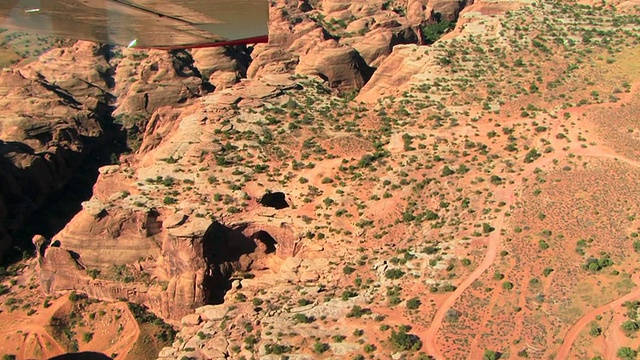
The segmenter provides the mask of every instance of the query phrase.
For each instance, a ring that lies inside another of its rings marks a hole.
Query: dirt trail
[[[128,317],[130,323],[134,327],[133,331],[128,335],[123,337],[117,342],[114,345],[103,351],[106,355],[117,353],[116,360],[121,359],[126,359],[128,354],[131,350],[140,336],[140,327],[137,322],[134,316],[129,309],[126,303],[117,303],[116,306],[122,310],[124,315]]]
[[[425,341],[425,351],[436,359],[446,359],[437,348],[436,340],[437,332],[441,326],[447,312],[470,285],[482,275],[495,261],[500,240],[500,233],[504,226],[505,216],[503,212],[499,217],[495,219],[492,225],[495,229],[490,235],[488,240],[489,242],[486,254],[483,260],[480,264],[464,281],[459,284],[457,289],[440,305],[430,325],[422,337]],[[620,161],[633,166],[640,167],[640,162],[635,161],[608,151],[604,151],[598,148],[592,149],[588,149],[576,148],[577,154],[590,157],[612,159]],[[536,167],[544,166],[553,161],[554,157],[549,157],[530,165],[520,178],[526,177],[526,174],[533,172],[533,164]],[[513,185],[502,190],[502,193],[509,194],[509,203],[514,204],[515,200],[514,194],[517,192],[517,186]],[[620,300],[620,304],[626,301],[630,298],[640,297],[640,287],[639,289],[609,304],[613,306]],[[577,333],[568,345],[570,347],[577,335]],[[640,279],[634,282],[640,286]],[[578,328],[578,331],[584,327],[584,324]],[[557,359],[564,359],[558,355]],[[579,325],[577,323],[572,329]],[[566,344],[567,338],[564,339]]]
[[[429,355],[433,356],[437,359],[445,359],[437,349],[436,340],[437,332],[441,325],[447,312],[455,303],[465,290],[489,268],[493,263],[496,257],[499,243],[500,231],[503,227],[504,221],[504,215],[500,215],[492,225],[496,229],[489,236],[489,242],[486,254],[483,260],[480,264],[463,282],[459,284],[457,288],[439,307],[429,327],[424,335],[426,351]]]
[[[618,299],[593,310],[578,320],[569,330],[565,336],[562,344],[557,353],[556,359],[566,359],[568,356],[574,341],[575,341],[582,330],[589,322],[595,320],[596,316],[602,314],[608,310],[612,310],[620,306],[627,301],[635,300],[640,298],[640,273],[634,275],[632,279],[638,288],[632,292]]]
[[[439,307],[427,330],[422,335],[426,352],[436,359],[446,359],[437,348],[437,333],[441,326],[447,311],[453,307],[455,303],[471,284],[481,276],[495,261],[500,240],[500,233],[504,226],[505,216],[502,212],[499,217],[495,219],[492,225],[496,230],[489,235],[487,252],[481,263],[466,279],[459,284],[457,288]],[[568,353],[572,344],[582,328],[598,314],[608,309],[640,296],[640,286],[639,289],[625,296],[589,313],[571,328],[564,341],[556,358],[564,359]],[[601,158],[615,159],[636,167],[640,167],[640,163],[617,154],[613,150],[603,146],[599,146],[585,149],[574,144],[569,146],[579,155]],[[573,108],[567,110],[575,113],[608,106],[618,107],[631,101],[640,86],[640,81],[632,85],[630,92],[620,95],[620,100],[614,104],[608,103],[587,105]],[[508,203],[515,204],[515,195],[519,185],[513,185],[503,189],[502,193],[508,194]],[[544,166],[551,162],[556,157],[550,156],[534,163],[536,167]],[[521,183],[525,175],[533,171],[532,165],[521,175],[516,183]],[[554,121],[553,129],[557,131],[562,121]],[[512,124],[522,120],[511,120]],[[640,285],[640,280],[636,278],[636,284]]]

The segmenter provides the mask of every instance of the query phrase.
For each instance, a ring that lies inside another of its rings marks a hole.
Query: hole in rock
[[[260,230],[253,234],[253,238],[258,240],[263,243],[266,247],[265,254],[275,253],[276,249],[277,241],[268,233],[266,231]]]
[[[270,207],[277,209],[281,209],[288,208],[290,205],[287,203],[285,195],[283,192],[270,192],[264,194],[261,199],[260,202],[263,206]]]
[[[84,351],[86,352],[72,353],[64,354],[53,357],[48,360],[111,360],[112,358],[108,356],[101,353],[96,352]]]
[[[259,261],[264,258],[264,254],[275,254],[278,243],[267,231],[249,227],[247,224],[233,227],[228,227],[215,221],[205,233],[203,241],[203,255],[207,268],[204,290],[206,294],[206,303],[218,304],[223,302],[225,293],[231,288],[231,279],[235,271],[248,271],[255,265],[261,266]]]

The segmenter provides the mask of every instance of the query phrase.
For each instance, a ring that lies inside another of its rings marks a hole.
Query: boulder
[[[328,82],[329,86],[337,89],[344,90],[356,89],[362,87],[370,77],[371,71],[357,51],[349,47],[341,46],[334,40],[322,42],[307,54],[300,57],[300,63],[296,69],[296,74],[317,76]]]

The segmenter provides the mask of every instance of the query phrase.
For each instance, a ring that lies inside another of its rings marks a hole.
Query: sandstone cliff
[[[30,214],[53,192],[61,188],[90,151],[107,143],[112,135],[109,125],[110,100],[112,96],[109,91],[108,76],[110,66],[105,59],[106,48],[86,43],[79,43],[71,48],[55,49],[43,56],[40,61],[21,67],[4,71],[0,76],[0,166],[0,199],[0,220],[0,234],[5,234],[0,249],[6,249],[11,245],[10,236],[22,227]]]
[[[157,117],[147,125],[163,135],[151,144],[145,140],[139,155],[128,157],[122,165],[102,167],[92,200],[83,203],[83,210],[59,233],[53,237],[50,246],[42,246],[40,264],[43,287],[46,292],[75,289],[97,298],[112,300],[122,298],[146,304],[163,317],[178,319],[202,305],[221,301],[229,285],[228,280],[235,271],[269,268],[277,258],[283,259],[296,255],[304,226],[285,215],[262,217],[269,208],[257,202],[263,194],[243,195],[254,203],[252,211],[240,217],[212,219],[213,211],[209,203],[215,196],[200,196],[222,190],[210,178],[188,169],[196,163],[211,164],[211,156],[203,155],[217,140],[217,130],[228,114],[225,103],[212,102],[193,105],[176,118],[159,115],[170,110],[159,109]],[[232,93],[242,98],[244,104],[250,105],[256,100],[282,89],[292,88],[293,82],[284,78],[277,87],[262,83],[240,84],[234,89],[219,94],[220,99]],[[237,200],[231,192],[224,196]]]
[[[303,241],[305,236],[314,236],[299,213],[264,215],[265,207],[257,200],[271,189],[247,188],[229,183],[228,176],[261,177],[269,166],[245,158],[234,150],[262,149],[245,154],[251,158],[266,159],[279,150],[269,148],[275,133],[260,128],[272,119],[264,114],[285,107],[293,119],[301,109],[293,98],[300,89],[310,102],[309,91],[353,91],[367,85],[377,68],[386,69],[396,44],[423,43],[423,26],[445,19],[454,20],[465,4],[450,1],[368,2],[278,0],[271,8],[270,43],[256,46],[167,52],[123,50],[78,43],[74,48],[54,50],[33,65],[20,67],[12,73],[47,89],[66,102],[55,118],[68,120],[76,110],[102,115],[105,121],[81,125],[80,129],[102,140],[103,123],[113,120],[125,133],[135,153],[121,158],[121,165],[102,168],[91,200],[83,203],[83,210],[42,248],[40,261],[44,288],[48,292],[69,289],[82,290],[95,297],[105,299],[125,298],[146,304],[165,317],[177,319],[205,303],[221,301],[233,272],[277,268],[280,260],[319,249]],[[41,180],[33,193],[40,197],[28,203],[33,208],[66,180],[63,176],[57,182],[36,175],[49,163],[12,155],[12,165],[20,160],[34,170],[22,180],[5,180],[9,185]],[[84,154],[84,142],[61,145],[61,151]],[[62,172],[73,171],[70,159],[56,165]],[[88,62],[69,71],[67,63],[78,58]],[[237,134],[254,134],[232,143],[228,139]],[[15,142],[30,144],[31,138],[25,134]],[[37,127],[43,137],[56,130]],[[16,200],[10,205],[5,206],[26,206],[24,200]],[[344,133],[337,138],[357,142]],[[300,188],[296,202],[305,197]],[[29,129],[25,124],[10,129]],[[239,167],[231,174],[226,168]],[[9,217],[0,210],[0,219]],[[50,139],[39,146],[50,146]],[[16,188],[6,193],[21,193]],[[279,129],[278,136],[288,136]],[[18,211],[24,217],[30,212]],[[353,153],[362,156],[362,149]]]

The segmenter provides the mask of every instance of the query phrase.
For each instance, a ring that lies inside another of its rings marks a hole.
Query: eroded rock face
[[[270,43],[257,45],[252,52],[252,62],[247,71],[248,78],[260,78],[266,74],[295,72],[302,75],[317,76],[327,81],[331,87],[341,90],[360,89],[369,79],[373,70],[389,55],[395,44],[418,43],[422,41],[420,26],[439,20],[454,20],[465,4],[457,1],[437,1],[415,0],[407,3],[378,1],[322,1],[306,2],[282,0],[275,3],[270,12]]]
[[[465,2],[457,0],[409,0],[407,6],[407,17],[414,22],[420,22],[426,20],[434,20],[436,17],[442,19],[452,21],[456,20],[460,11],[466,6],[473,4],[475,1],[467,1]]]
[[[337,42],[331,40],[322,43],[315,47],[307,54],[301,57],[299,65],[296,69],[296,73],[303,75],[311,75],[318,76],[328,82],[330,87],[341,89],[352,89],[362,87],[368,80],[372,73],[358,52],[352,48],[340,46]]]
[[[233,272],[269,268],[281,258],[285,272],[300,281],[314,281],[318,272],[298,273],[304,226],[289,217],[263,213],[254,198],[264,191],[233,197],[245,199],[249,209],[239,217],[212,220],[213,194],[219,190],[207,168],[235,160],[227,154],[220,135],[238,129],[258,135],[240,146],[256,146],[263,135],[258,112],[246,112],[239,121],[227,122],[242,109],[257,109],[271,99],[276,106],[285,104],[284,90],[302,86],[289,77],[293,74],[322,79],[332,88],[344,91],[363,88],[378,66],[389,76],[410,76],[412,65],[394,57],[392,50],[396,44],[421,42],[419,27],[438,13],[446,18],[460,10],[450,1],[409,1],[408,5],[393,2],[399,9],[387,8],[388,1],[317,1],[277,0],[271,7],[270,42],[251,48],[219,48],[177,52],[123,50],[122,56],[112,54],[106,49],[81,43],[71,49],[58,49],[33,66],[7,72],[0,80],[0,115],[10,99],[30,99],[29,112],[0,123],[2,138],[14,141],[0,144],[0,181],[2,185],[0,200],[0,221],[13,224],[18,218],[4,208],[36,207],[41,198],[61,185],[77,160],[69,154],[82,153],[88,145],[80,139],[101,137],[105,130],[95,114],[104,108],[130,133],[141,133],[139,150],[133,155],[121,158],[122,164],[102,169],[93,197],[66,227],[52,239],[57,246],[44,247],[39,261],[45,291],[76,289],[100,299],[125,299],[146,304],[163,317],[177,319],[203,304],[222,301]],[[394,86],[392,82],[372,91],[376,96]],[[249,177],[255,168],[236,164]],[[69,75],[68,68],[80,60],[88,62],[73,66],[78,71]],[[401,67],[401,74],[393,74],[394,62]],[[52,121],[34,123],[36,115]],[[42,189],[29,196],[26,187]],[[13,89],[2,82],[23,84]],[[195,100],[215,89],[214,93],[199,101]],[[196,188],[196,193],[184,194],[187,188]],[[13,196],[27,192],[27,200]],[[0,226],[0,240],[5,236]]]
[[[141,258],[157,258],[160,253],[160,245],[153,241],[153,235],[161,230],[157,212],[148,210],[138,211],[131,209],[106,208],[88,209],[85,202],[85,210],[80,212],[63,230],[54,237],[54,241],[60,241],[65,249],[71,249],[76,253],[81,254],[82,262],[85,266],[105,270],[112,266],[133,263]]]
[[[237,271],[267,270],[288,258],[298,257],[304,232],[292,217],[286,215],[289,208],[275,209],[260,204],[259,199],[264,193],[234,195],[252,200],[251,210],[232,218],[224,218],[224,223],[205,215],[214,200],[206,195],[216,191],[217,187],[203,175],[191,170],[198,161],[203,166],[214,156],[224,155],[224,147],[216,142],[223,130],[228,131],[233,129],[219,123],[235,113],[223,102],[230,96],[243,107],[266,101],[280,102],[284,89],[296,89],[300,87],[289,77],[269,76],[263,81],[248,80],[210,95],[206,99],[176,113],[168,108],[159,109],[147,126],[147,136],[139,153],[122,158],[122,164],[102,167],[91,199],[83,204],[83,210],[61,231],[53,237],[53,245],[44,250],[39,262],[44,290],[48,292],[75,289],[96,298],[111,300],[122,298],[145,304],[164,318],[178,319],[202,305],[222,302],[230,284],[230,277]],[[285,211],[285,215],[266,215],[266,211]],[[182,185],[189,184],[197,189],[192,194]],[[57,257],[63,257],[61,268],[57,268]],[[288,196],[283,195],[287,204],[294,204]],[[241,130],[243,123],[237,123],[233,126]],[[76,265],[68,262],[69,255]]]
[[[175,222],[176,214],[165,215],[149,210],[134,211],[117,207],[102,207],[98,204],[85,204],[85,209],[74,218],[55,238],[50,247],[39,245],[39,267],[43,289],[48,293],[61,290],[77,290],[97,299],[114,300],[121,298],[144,304],[165,318],[178,319],[204,304],[222,302],[229,285],[228,280],[234,271],[249,271],[254,268],[267,266],[263,261],[266,256],[289,257],[295,255],[297,242],[291,225],[286,223],[276,225],[257,222],[240,223],[230,226],[206,219],[179,214],[180,220]]]
[[[184,106],[190,104],[190,100],[200,96],[208,91],[210,85],[202,82],[202,75],[194,64],[194,59],[185,51],[170,53],[165,51],[153,50],[147,52],[124,50],[124,56],[119,62],[114,76],[115,86],[114,91],[118,96],[113,114],[117,122],[121,124],[131,133],[135,135],[144,129],[148,120],[158,108],[169,105],[176,107]]]
[[[427,52],[421,52],[422,48],[412,44],[395,46],[390,54],[381,61],[377,70],[368,83],[363,87],[358,95],[357,100],[367,102],[374,102],[384,96],[397,96],[424,82],[425,78],[433,78],[442,76],[446,73],[436,59],[446,55],[436,47],[430,47]],[[477,33],[487,34],[492,31],[498,35],[494,27],[498,25],[495,17],[483,15],[483,11],[489,13],[501,12],[518,9],[524,3],[512,2],[494,2],[470,1],[464,4],[446,0],[442,1],[429,2],[424,6],[428,14],[440,13],[443,19],[457,19],[456,29],[444,36],[438,41],[448,41],[457,36],[465,36]],[[473,22],[474,26],[466,27],[465,24]]]
[[[216,47],[210,48],[195,49],[191,52],[194,60],[194,65],[198,68],[201,73],[203,78],[207,79],[218,91],[229,87],[240,81],[240,79],[246,77],[246,71],[251,60],[244,47]]]
[[[65,185],[90,154],[100,153],[101,159],[108,159],[110,154],[121,150],[126,140],[118,124],[122,124],[133,144],[137,146],[138,134],[147,129],[146,152],[158,144],[153,136],[162,136],[165,127],[171,128],[170,122],[176,119],[176,108],[189,105],[194,99],[211,90],[211,85],[202,81],[203,76],[196,67],[190,54],[186,52],[144,51],[121,50],[80,41],[69,47],[52,49],[35,61],[2,71],[0,78],[0,255],[11,246],[10,240],[35,210],[53,193]],[[243,74],[244,65],[239,64],[234,67],[239,74]],[[121,143],[121,149],[116,148],[114,139]],[[159,107],[165,109],[153,117]],[[151,126],[146,126],[151,117]]]
[[[54,50],[42,56],[42,60],[17,69],[4,70],[0,75],[0,144],[0,235],[1,242],[0,253],[9,246],[10,235],[22,227],[28,217],[50,194],[63,186],[88,153],[106,143],[111,135],[107,127],[110,109],[108,104],[111,98],[108,81],[110,67],[104,57],[104,49],[94,44],[80,42],[72,47]]]

